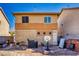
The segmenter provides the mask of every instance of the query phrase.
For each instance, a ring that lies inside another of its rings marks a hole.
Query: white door
[[[53,30],[53,36],[52,41],[53,39],[53,45],[57,45],[57,30]]]

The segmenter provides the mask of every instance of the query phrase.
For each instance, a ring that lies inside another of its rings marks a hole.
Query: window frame
[[[23,23],[29,23],[29,18],[29,16],[22,16],[22,24]],[[25,17],[27,17],[28,19],[27,20],[23,19]]]
[[[46,16],[44,17],[44,22],[45,24],[51,24],[52,23],[52,17],[51,16]],[[50,20],[48,20],[48,17],[50,17]],[[45,20],[47,21],[46,23]],[[47,19],[45,19],[46,17]],[[50,21],[50,22],[49,22]]]

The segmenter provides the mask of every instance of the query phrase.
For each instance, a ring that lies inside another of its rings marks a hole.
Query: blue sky
[[[11,30],[15,28],[15,19],[12,13],[17,12],[60,12],[62,8],[68,8],[75,7],[79,7],[79,2],[78,4],[76,3],[77,4],[69,3],[0,3],[0,7],[2,7],[9,21],[10,25],[10,30]]]

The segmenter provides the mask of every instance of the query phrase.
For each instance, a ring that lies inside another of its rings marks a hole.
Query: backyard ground
[[[57,46],[52,46],[51,48],[50,46],[50,51],[45,51],[43,47],[40,47],[36,49],[32,49],[20,50],[0,50],[0,56],[46,56],[44,55],[49,56],[63,56],[61,55],[66,56],[78,56],[79,54],[79,52],[77,52],[67,49],[62,49]]]

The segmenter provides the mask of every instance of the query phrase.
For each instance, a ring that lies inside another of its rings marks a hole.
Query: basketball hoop
[[[45,35],[44,40],[46,43],[46,49],[45,50],[49,51],[50,50],[49,47],[49,42],[51,38],[50,36],[46,36]]]
[[[46,42],[50,41],[51,37],[49,36],[44,36],[44,41]]]

